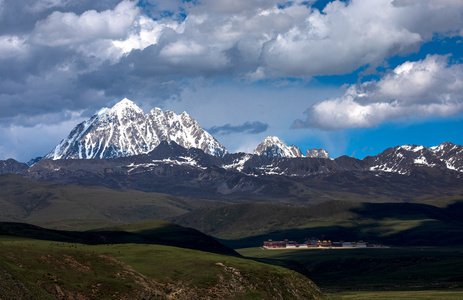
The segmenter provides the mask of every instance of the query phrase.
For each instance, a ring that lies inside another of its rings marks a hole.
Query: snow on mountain
[[[370,171],[376,171],[393,172],[406,175],[409,175],[412,169],[418,166],[437,167],[441,169],[449,169],[461,172],[463,172],[463,146],[456,145],[447,142],[437,146],[428,148],[423,146],[409,145],[398,146],[394,148],[389,148],[376,156],[366,158],[370,163]]]
[[[306,153],[306,157],[313,158],[325,158],[329,159],[330,158],[327,150],[323,149],[308,149]]]
[[[161,141],[173,141],[185,148],[198,148],[209,154],[222,157],[228,151],[215,138],[205,131],[201,127],[194,119],[185,112],[179,115],[171,111],[164,112],[158,108],[154,108],[146,115],[135,103],[125,98],[109,109],[103,108],[88,120],[77,125],[66,138],[44,157],[51,159],[75,159],[108,158],[122,157],[148,153],[159,145]]]
[[[277,137],[268,136],[263,142],[262,141],[254,151],[254,154],[269,158],[278,158],[285,157],[289,158],[300,157],[304,157],[300,149],[294,145],[288,146],[284,143]]]
[[[447,168],[461,172],[463,172],[463,145],[456,145],[452,143],[448,142],[444,142],[438,146],[430,147],[429,150],[433,153],[443,161],[444,161]]]

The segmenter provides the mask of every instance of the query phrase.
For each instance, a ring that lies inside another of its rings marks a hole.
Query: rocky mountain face
[[[264,141],[260,143],[254,151],[254,154],[264,157],[268,158],[297,157],[304,157],[300,149],[294,145],[288,146],[284,143],[277,137],[273,136],[268,136]]]
[[[326,195],[329,200],[331,193],[344,194],[349,191],[358,196],[382,193],[377,199],[394,199],[398,194],[433,192],[432,187],[440,191],[447,188],[458,189],[463,185],[463,146],[446,142],[434,147],[407,145],[390,148],[375,156],[370,156],[361,160],[346,156],[330,159],[327,151],[323,149],[308,149],[305,158],[300,149],[293,145],[289,146],[276,137],[268,137],[255,149],[254,154],[238,153],[231,154],[186,113],[178,115],[170,111],[163,112],[158,107],[146,114],[130,100],[124,99],[110,109],[103,109],[88,120],[76,126],[65,140],[58,145],[43,159],[31,160],[30,166],[12,160],[0,161],[0,174],[15,173],[34,180],[87,185],[100,185],[112,188],[126,188],[154,192],[160,192],[196,198],[214,198],[218,195],[242,195],[243,199],[260,195],[283,198],[295,195],[306,199],[310,195]],[[318,188],[327,189],[322,193],[313,193]]]
[[[388,149],[379,155],[361,160],[345,156],[332,159],[299,157],[293,158],[269,158],[258,155],[241,153],[227,154],[222,157],[207,154],[200,149],[183,147],[173,142],[164,141],[152,151],[146,154],[110,159],[62,159],[58,160],[42,159],[30,168],[13,160],[0,162],[0,165],[10,165],[0,169],[0,173],[15,173],[27,178],[39,181],[88,186],[101,186],[114,189],[127,189],[148,192],[155,192],[196,199],[207,199],[229,203],[260,201],[273,201],[287,205],[310,205],[335,199],[371,202],[407,202],[413,199],[438,198],[444,195],[459,195],[463,186],[462,157],[462,146],[447,143],[431,148],[416,146],[404,146]],[[428,163],[424,164],[423,156]]]
[[[260,143],[254,151],[254,154],[262,157],[271,158],[284,158],[282,157],[291,158],[304,157],[300,149],[294,145],[288,146],[277,137],[273,136],[268,136],[264,141]],[[328,159],[330,158],[327,150],[323,149],[308,149],[305,157],[314,158],[323,158]]]
[[[186,148],[198,148],[210,155],[221,156],[228,152],[218,141],[205,131],[201,127],[194,119],[185,112],[179,115],[171,111],[164,112],[158,108],[154,108],[147,115],[134,103],[128,99],[124,99],[110,109],[103,109],[89,119],[77,125],[66,138],[44,157],[50,159],[73,159],[110,158],[123,157],[148,153],[158,146],[163,141],[172,141]]]
[[[330,158],[327,150],[323,149],[308,149],[306,153],[306,157],[315,158],[323,158],[328,159]]]
[[[147,172],[154,170],[161,166],[179,166],[187,167],[192,170],[203,171],[210,168],[215,168],[248,176],[270,176],[297,177],[304,178],[324,174],[332,174],[337,172],[356,171],[374,174],[388,173],[408,176],[418,168],[434,169],[452,172],[458,176],[463,172],[463,146],[446,142],[438,146],[428,148],[423,146],[407,145],[390,148],[375,156],[369,156],[361,160],[355,158],[344,156],[332,159],[313,157],[286,157],[277,155],[290,155],[289,151],[283,153],[281,149],[275,152],[269,151],[277,149],[272,146],[268,148],[269,152],[261,152],[256,149],[256,154],[237,153],[220,156],[209,155],[199,148],[186,148],[174,142],[162,141],[157,147],[147,154],[136,155],[107,160],[108,159],[75,160],[76,161],[42,159],[29,168],[26,164],[19,163],[12,159],[0,162],[0,174],[7,173],[24,173],[33,174],[36,179],[45,174],[66,170],[70,172],[77,170],[94,171],[110,168],[113,172],[120,170],[128,174]],[[272,152],[277,157],[272,157]],[[324,156],[324,152],[319,156]]]
[[[414,168],[418,166],[452,170],[462,173],[463,171],[463,146],[446,142],[437,146],[428,148],[423,146],[411,145],[398,146],[394,148],[389,148],[378,155],[371,157],[367,157],[364,159],[368,164],[370,171],[374,171],[391,172],[406,175],[410,175]]]
[[[16,160],[12,159],[9,159],[5,160],[1,160],[0,163],[0,174],[13,173],[19,173],[28,169],[28,165],[24,163],[17,162]]]
[[[238,153],[225,155],[221,157],[207,154],[196,148],[185,148],[174,142],[163,141],[152,151],[146,154],[110,159],[65,159],[57,160],[43,159],[28,169],[18,169],[14,172],[31,179],[43,181],[85,185],[99,185],[111,188],[125,188],[151,192],[159,192],[186,197],[208,199],[227,199],[231,196],[251,200],[267,201],[268,197],[286,199],[294,198],[301,199],[321,198],[328,200],[334,197],[352,197],[356,199],[389,201],[401,199],[405,201],[419,195],[442,195],[443,191],[459,190],[463,184],[463,146],[447,143],[429,148],[418,146],[404,146],[388,149],[378,155],[361,160],[351,157],[343,156],[333,159],[301,157],[291,158],[287,157],[271,158],[255,154]]]
[[[42,157],[35,157],[37,158],[33,158],[29,160],[26,164],[30,167],[34,165],[36,163],[42,159]]]

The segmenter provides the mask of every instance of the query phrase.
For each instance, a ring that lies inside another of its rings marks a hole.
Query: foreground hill
[[[252,203],[203,208],[171,219],[175,223],[194,228],[218,238],[222,239],[225,244],[236,248],[261,246],[263,241],[269,239],[278,240],[289,239],[303,242],[305,238],[329,239],[336,241],[356,241],[361,240],[388,245],[429,246],[433,245],[448,246],[463,245],[463,198],[456,199],[444,208],[429,205],[414,203],[365,203],[345,201],[331,201],[308,207],[291,207],[280,205],[261,203]]]
[[[141,223],[95,232],[80,233],[52,231],[20,224],[1,224],[0,243],[0,298],[5,299],[244,299],[320,299],[324,298],[317,286],[303,275],[287,269],[237,257],[236,253],[232,256],[164,245],[147,237],[160,227],[173,227],[164,223]],[[109,231],[124,239],[120,244],[103,244],[89,245],[76,242],[81,237],[107,235]],[[190,238],[191,230],[183,229],[185,233],[170,240],[183,241],[184,246],[189,247],[194,246],[198,237]],[[162,236],[169,235],[173,232],[164,230]],[[50,240],[45,241],[36,239],[45,237]]]

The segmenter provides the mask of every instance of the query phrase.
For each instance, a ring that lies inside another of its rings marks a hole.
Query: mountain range
[[[77,125],[70,133],[68,137],[64,139],[44,157],[48,159],[72,159],[113,158],[145,154],[151,151],[163,141],[171,142],[172,141],[185,148],[198,148],[209,154],[216,156],[223,156],[229,151],[207,132],[186,111],[179,115],[171,111],[164,112],[159,108],[154,108],[146,115],[134,102],[125,98],[111,108],[103,108],[89,119]],[[287,146],[277,137],[268,136],[257,148],[254,153],[268,158],[291,157],[303,157],[301,150],[293,145]],[[323,149],[308,149],[307,157],[329,158],[328,152]],[[30,164],[36,163],[37,159],[31,160]]]
[[[368,156],[361,160],[346,156],[331,159],[325,149],[308,149],[305,158],[300,149],[293,145],[288,146],[276,137],[267,137],[256,149],[253,154],[245,153],[230,153],[195,120],[185,112],[180,114],[155,108],[147,115],[129,99],[124,99],[110,109],[102,109],[88,120],[77,125],[70,134],[41,160],[35,161],[30,166],[12,160],[0,161],[0,173],[15,173],[33,180],[86,185],[99,185],[110,188],[134,189],[146,192],[158,192],[194,198],[249,200],[278,199],[282,201],[310,204],[344,197],[366,201],[407,201],[420,195],[440,194],[444,190],[458,190],[463,182],[463,146],[446,142],[434,147],[407,145],[390,148],[375,156]]]
[[[222,157],[210,155],[199,149],[193,148],[187,149],[173,142],[162,141],[160,145],[147,154],[111,159],[62,159],[58,160],[42,159],[31,167],[11,160],[0,162],[2,173],[15,173],[27,178],[41,181],[92,186],[96,185],[118,189],[132,189],[147,192],[157,192],[190,198],[219,200],[236,202],[251,201],[273,201],[295,205],[309,205],[335,199],[375,202],[406,202],[419,197],[432,197],[461,192],[463,185],[462,146],[446,143],[430,148],[418,146],[400,146],[388,149],[376,156],[360,159],[344,156],[333,159],[300,157],[296,158],[269,158],[254,154],[237,153],[227,154]]]

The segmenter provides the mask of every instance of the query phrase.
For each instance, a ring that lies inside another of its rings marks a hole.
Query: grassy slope
[[[65,298],[120,299],[152,298],[157,299],[189,299],[210,297],[224,299],[267,299],[279,294],[278,299],[319,299],[323,297],[316,286],[304,276],[290,270],[237,257],[161,245],[143,244],[84,245],[79,243],[55,242],[0,235],[0,298],[42,299]]]
[[[457,201],[445,208],[422,204],[412,203],[362,203],[346,201],[330,201],[306,208],[259,203],[252,203],[200,209],[172,219],[175,223],[194,228],[221,239],[228,245],[236,248],[258,246],[262,245],[262,241],[270,238],[274,240],[289,239],[303,242],[306,237],[311,237],[335,240],[363,240],[373,243],[380,243],[390,245],[434,245],[463,244],[463,205]]]
[[[103,244],[121,244],[125,243],[146,244],[155,244],[173,246],[210,252],[237,256],[236,252],[220,243],[208,236],[194,229],[182,227],[178,225],[164,221],[147,221],[137,223],[83,232],[79,231],[67,231],[46,229],[32,225],[21,223],[0,223],[0,234],[19,237],[42,240],[79,243],[92,245]]]
[[[399,291],[448,290],[455,293],[463,289],[463,277],[460,272],[463,265],[463,253],[460,248],[428,247],[404,247],[400,248],[325,250],[318,249],[306,250],[264,250],[260,248],[252,248],[240,249],[239,253],[246,257],[251,257],[269,263],[282,265],[296,261],[307,268],[309,277],[326,292],[334,293],[347,296],[351,290],[351,294],[357,295],[357,291],[363,291],[373,299],[373,293],[365,291],[377,291],[377,297],[381,297],[380,291]],[[409,299],[413,299],[413,292],[405,293],[403,296],[408,295]],[[463,296],[463,291],[458,294]]]
[[[215,205],[219,202],[208,200],[190,200],[163,194],[142,192],[130,190],[113,190],[101,187],[79,186],[40,182],[30,180],[14,175],[0,175],[0,213],[2,221],[9,221],[22,222],[62,229],[69,228],[82,230],[117,224],[156,219],[163,219],[185,213],[193,209],[205,206]]]

